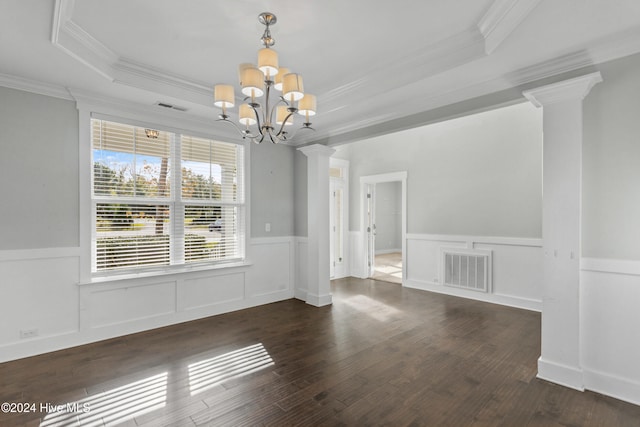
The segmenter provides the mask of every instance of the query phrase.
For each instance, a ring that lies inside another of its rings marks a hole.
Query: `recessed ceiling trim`
[[[149,125],[160,125],[185,132],[196,133],[200,136],[227,142],[237,143],[237,135],[219,128],[209,118],[185,114],[181,111],[169,108],[160,108],[155,104],[141,104],[110,97],[93,92],[75,89],[68,90],[79,109],[85,109],[103,116],[110,116],[114,118],[135,119]]]
[[[62,86],[42,82],[19,77],[0,73],[0,86],[32,93],[68,100],[74,100],[67,89]]]
[[[582,101],[585,97],[596,84],[603,81],[602,77],[600,72],[594,72],[586,75],[537,88],[530,90],[524,91],[523,95],[538,108],[548,105],[569,100],[577,100]]]
[[[337,101],[342,102],[347,98],[351,103],[367,98],[369,93],[379,94],[410,83],[428,78],[486,56],[484,49],[484,39],[477,28],[471,28],[417,50],[409,52],[401,58],[370,71],[365,75],[340,85],[323,95],[319,95],[318,98],[324,106]],[[369,91],[359,90],[369,85],[373,90]],[[391,74],[395,79],[388,79]]]
[[[490,54],[498,48],[506,39],[525,19],[534,8],[539,4],[540,0],[495,0],[494,2],[479,22],[478,27],[485,40],[485,50],[487,54]]]
[[[56,0],[53,18],[52,43],[63,51],[106,78],[110,81],[168,96],[176,97],[207,106],[211,105],[211,88],[204,83],[195,81],[186,77],[174,75],[165,71],[122,57],[94,37],[88,32],[72,20],[74,0]]]

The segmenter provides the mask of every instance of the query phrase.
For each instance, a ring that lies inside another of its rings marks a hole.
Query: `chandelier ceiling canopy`
[[[293,72],[288,68],[279,66],[278,53],[271,47],[276,43],[269,28],[277,22],[277,17],[269,12],[264,12],[257,18],[265,27],[261,40],[264,47],[258,51],[257,66],[251,63],[241,63],[238,68],[238,74],[241,92],[245,97],[238,110],[238,121],[241,126],[236,125],[230,118],[227,111],[235,106],[235,96],[234,85],[220,84],[214,86],[214,105],[222,109],[218,120],[232,124],[240,133],[243,139],[249,139],[257,144],[267,139],[274,143],[284,142],[292,139],[294,134],[285,129],[293,124],[295,113],[305,117],[301,129],[311,129],[310,117],[316,114],[316,99],[314,95],[304,93],[303,79],[301,75]],[[274,90],[281,93],[272,99],[270,98]]]

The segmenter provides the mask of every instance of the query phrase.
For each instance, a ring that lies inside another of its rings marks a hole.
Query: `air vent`
[[[183,112],[187,111],[187,108],[182,107],[166,103],[161,102],[157,102],[155,105],[165,108],[171,109]]]
[[[442,266],[442,283],[446,286],[466,289],[483,292],[490,292],[491,286],[491,270],[492,260],[491,251],[472,249],[446,248],[441,248]]]

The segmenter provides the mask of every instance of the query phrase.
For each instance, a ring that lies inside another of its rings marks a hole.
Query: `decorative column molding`
[[[328,305],[332,303],[330,288],[330,215],[329,196],[330,186],[329,169],[330,157],[336,150],[321,144],[314,144],[297,149],[307,157],[307,194],[308,216],[307,269],[307,291],[306,302],[317,307]]]
[[[541,107],[568,100],[581,101],[588,95],[591,90],[597,83],[602,82],[602,77],[599,71],[589,74],[552,84],[529,90],[523,92],[523,95],[537,107]]]
[[[588,94],[593,86],[603,80],[599,72],[522,92],[536,107],[543,107],[543,229],[544,271],[542,321],[542,337],[541,355],[538,362],[538,377],[550,381],[579,390],[584,390],[583,373],[580,356],[580,295],[581,203],[582,160],[582,101]]]

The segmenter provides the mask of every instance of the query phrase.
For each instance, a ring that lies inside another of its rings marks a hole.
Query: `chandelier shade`
[[[293,101],[297,101],[303,98],[304,94],[304,90],[302,77],[298,74],[294,73],[290,73],[283,76],[283,89],[282,89],[284,100]]]
[[[274,88],[279,91],[282,91],[284,74],[285,75],[290,73],[290,72],[289,68],[284,67],[280,67],[278,73],[275,77],[274,82]]]
[[[241,104],[239,108],[239,122],[244,125],[249,126],[256,125],[257,121],[255,117],[255,113],[251,106],[247,104]]]
[[[316,107],[317,101],[315,95],[305,94],[303,98],[300,101],[298,105],[298,114],[312,116],[316,114]]]
[[[264,48],[259,50],[258,55],[258,67],[264,74],[267,78],[273,76],[277,75],[279,71],[278,66],[278,56],[276,51],[272,49],[268,48]]]
[[[266,26],[262,39],[263,48],[258,51],[257,66],[251,63],[241,63],[238,67],[238,77],[242,95],[245,97],[240,104],[238,111],[238,122],[243,128],[238,127],[231,119],[227,110],[236,105],[234,87],[226,84],[219,84],[214,86],[214,105],[222,109],[219,120],[233,125],[239,132],[243,139],[248,139],[256,143],[260,143],[267,139],[274,143],[289,141],[294,137],[285,128],[293,125],[295,113],[299,113],[306,119],[301,128],[313,130],[308,117],[315,115],[317,110],[317,101],[315,95],[305,94],[302,76],[285,67],[279,67],[278,53],[271,47],[276,43],[269,28],[277,22],[276,16],[268,11],[259,15],[259,22]],[[283,92],[278,95],[273,89]],[[277,95],[271,100],[272,93]]]
[[[243,69],[241,78],[242,82],[242,93],[249,97],[260,97],[264,95],[263,84],[264,75],[262,73],[259,69],[252,67]]]
[[[214,91],[214,103],[217,107],[226,108],[232,108],[235,104],[235,97],[234,90],[233,86],[229,85],[216,85]]]
[[[283,125],[288,126],[293,125],[293,120],[289,119],[288,121],[287,119],[290,114],[286,106],[277,106],[276,124],[281,125]]]

